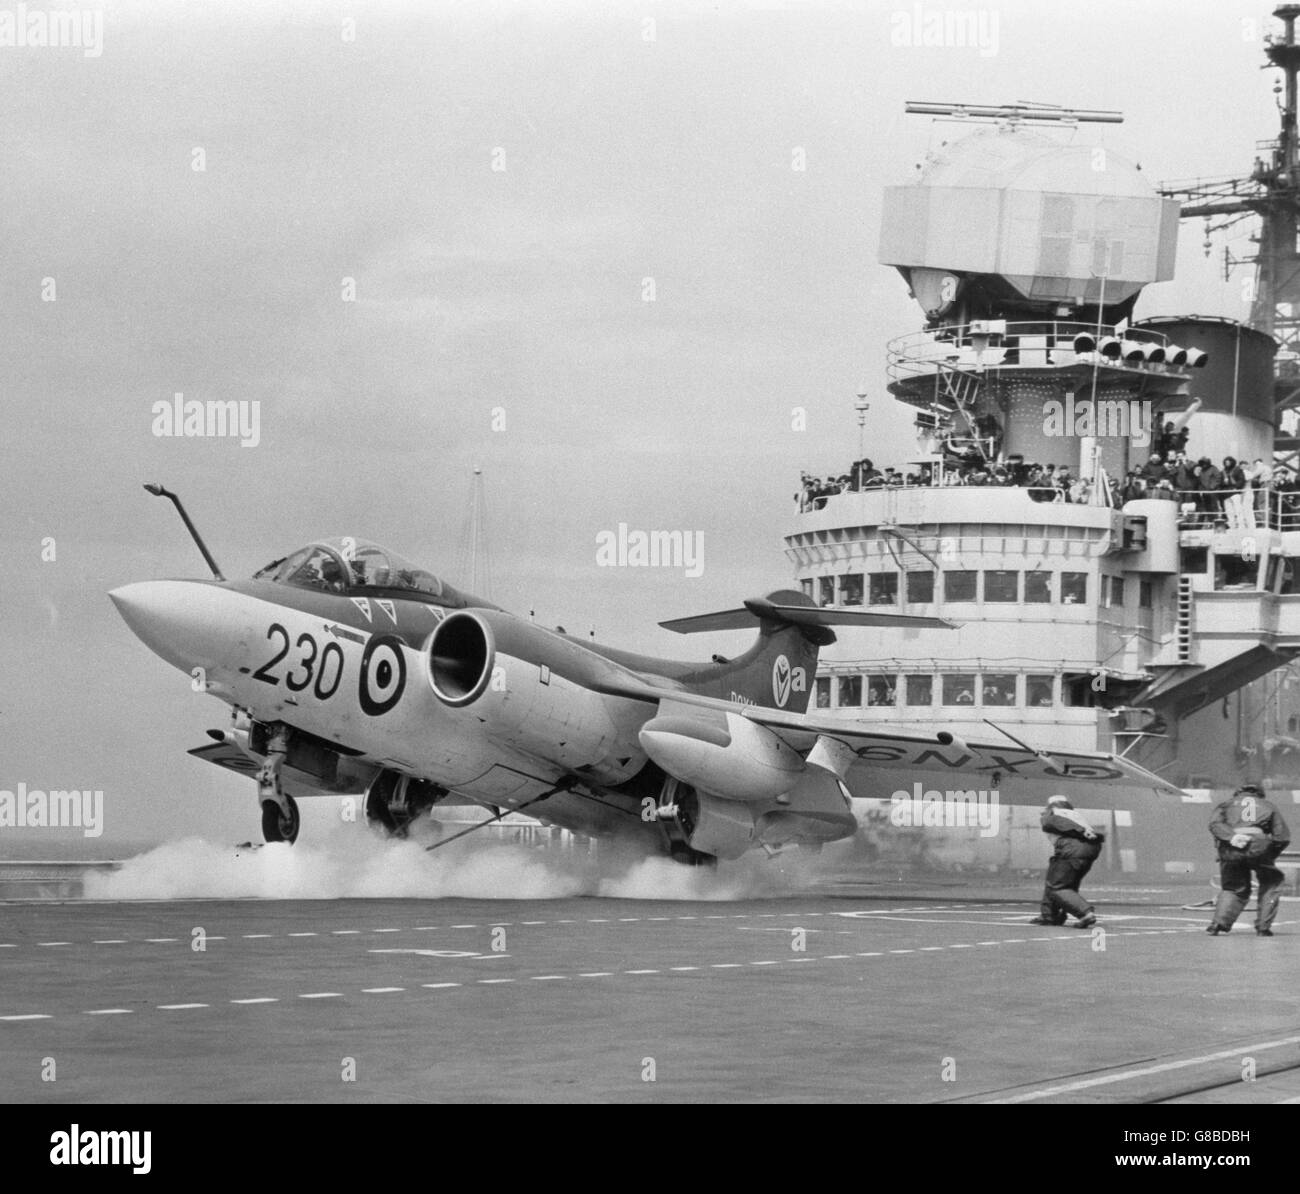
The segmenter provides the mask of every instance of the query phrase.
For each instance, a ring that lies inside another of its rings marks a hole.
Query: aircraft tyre
[[[266,842],[286,842],[291,844],[296,841],[300,828],[300,816],[298,806],[293,798],[286,795],[284,799],[288,810],[287,816],[274,801],[269,800],[262,803],[262,823],[263,835]]]

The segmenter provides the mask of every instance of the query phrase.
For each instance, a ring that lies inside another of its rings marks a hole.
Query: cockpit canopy
[[[254,578],[338,594],[368,591],[378,589],[404,591],[436,598],[444,597],[444,586],[439,579],[397,554],[366,540],[345,536],[315,542],[281,559],[274,561],[254,574]]]

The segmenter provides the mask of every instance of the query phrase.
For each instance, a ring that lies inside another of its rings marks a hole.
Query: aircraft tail
[[[820,649],[837,641],[832,626],[923,628],[955,628],[955,624],[940,618],[910,616],[841,607],[820,607],[801,591],[779,590],[762,597],[745,601],[742,608],[661,622],[661,627],[684,635],[758,626],[758,639],[744,655],[701,673],[694,689],[701,694],[800,713],[806,711],[811,695]]]

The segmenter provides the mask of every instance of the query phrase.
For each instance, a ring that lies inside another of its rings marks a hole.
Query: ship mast
[[[1256,240],[1259,251],[1252,257],[1234,259],[1225,251],[1225,273],[1234,265],[1252,261],[1256,266],[1256,281],[1249,324],[1280,341],[1274,398],[1276,416],[1300,409],[1300,253],[1296,242],[1300,231],[1300,151],[1297,136],[1297,76],[1300,72],[1300,45],[1296,39],[1296,20],[1300,15],[1300,4],[1283,4],[1272,14],[1283,22],[1283,34],[1265,38],[1265,52],[1271,64],[1281,70],[1284,79],[1273,88],[1279,99],[1280,133],[1275,139],[1256,143],[1269,157],[1257,156],[1250,176],[1199,180],[1162,186],[1160,194],[1181,201],[1180,219],[1205,218],[1207,234],[1229,226],[1244,216],[1259,215],[1261,224]],[[1292,455],[1300,448],[1300,437],[1279,437],[1276,447]],[[1228,217],[1216,226],[1209,223],[1214,217]]]

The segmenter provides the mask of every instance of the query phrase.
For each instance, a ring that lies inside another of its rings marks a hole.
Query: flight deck
[[[1101,922],[1093,931],[1032,926],[1033,900],[949,889],[930,893],[823,891],[739,902],[608,899],[17,901],[0,904],[0,1087],[4,1100],[26,1102],[856,1101],[890,1103],[1300,1103],[1300,1019],[1291,996],[1300,903],[1285,899],[1273,939],[1256,938],[1246,916],[1227,937],[1206,937],[1207,915],[1178,890],[1096,893]]]

